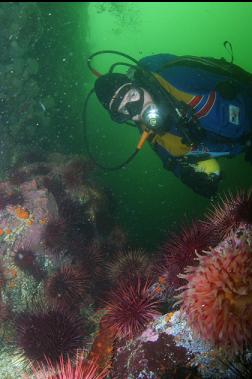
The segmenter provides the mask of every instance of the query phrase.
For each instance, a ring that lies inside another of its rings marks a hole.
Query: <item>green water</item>
[[[230,58],[222,43],[227,40],[232,43],[235,63],[252,73],[252,54],[250,48],[252,9],[251,3],[158,3],[67,3],[40,3],[40,7],[45,24],[45,34],[37,50],[42,66],[40,77],[45,91],[58,96],[61,100],[59,111],[52,127],[47,132],[47,148],[67,152],[86,152],[82,142],[82,130],[81,115],[84,98],[92,87],[95,79],[86,67],[86,58],[95,51],[111,49],[120,51],[139,59],[147,55],[161,53],[170,53],[178,55],[192,55]],[[98,180],[111,191],[116,203],[115,221],[124,227],[128,233],[132,245],[145,247],[151,250],[160,244],[169,232],[177,229],[182,222],[202,216],[209,205],[209,200],[197,195],[184,185],[171,173],[163,169],[161,162],[146,143],[141,152],[127,168],[113,173],[98,171],[97,176]],[[139,137],[138,132],[132,128],[113,123],[94,97],[90,103],[88,115],[88,134],[92,151],[98,161],[108,165],[116,165],[124,160],[133,152]],[[240,188],[249,188],[252,182],[251,167],[242,156],[231,160],[224,159],[220,161],[224,176],[220,189],[220,194]],[[122,59],[116,56],[99,56],[93,64],[100,72],[107,72],[111,64]]]

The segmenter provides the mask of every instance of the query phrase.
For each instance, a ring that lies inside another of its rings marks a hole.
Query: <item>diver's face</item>
[[[115,93],[110,103],[110,109],[112,109],[114,104],[113,103],[117,96],[121,92],[125,89],[129,88],[124,95],[119,105],[117,105],[117,112],[134,121],[141,121],[142,117],[141,117],[145,110],[149,105],[153,103],[152,97],[150,95],[145,89],[141,88],[135,88],[128,85],[130,84],[125,84],[118,89]]]

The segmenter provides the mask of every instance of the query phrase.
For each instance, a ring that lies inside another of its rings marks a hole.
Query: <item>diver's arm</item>
[[[194,165],[180,164],[179,171],[179,176],[182,182],[187,185],[195,192],[205,197],[211,197],[217,194],[219,182],[222,178],[220,174],[211,173],[209,174],[199,171],[195,170]]]
[[[217,192],[219,183],[222,177],[220,173],[211,172],[207,173],[198,169],[197,165],[193,164],[189,164],[185,159],[181,158],[181,159],[177,158],[167,159],[167,162],[164,162],[164,167],[169,170],[173,172],[183,183],[191,188],[195,192],[205,197],[210,197],[214,196]]]

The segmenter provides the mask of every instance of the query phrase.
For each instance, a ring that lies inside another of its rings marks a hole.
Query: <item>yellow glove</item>
[[[216,159],[207,159],[209,160],[200,161],[195,164],[191,165],[194,169],[196,172],[200,172],[204,173],[208,175],[214,174],[216,175],[220,175],[220,167]]]

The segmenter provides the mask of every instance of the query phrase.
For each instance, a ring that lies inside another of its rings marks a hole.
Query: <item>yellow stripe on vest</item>
[[[164,89],[178,100],[183,102],[188,103],[193,99],[194,95],[187,93],[177,89],[177,88],[172,85],[158,74],[154,74],[154,75]]]
[[[182,156],[191,151],[190,147],[182,143],[182,138],[170,133],[166,133],[162,135],[157,135],[152,139],[152,143],[157,143],[165,149],[173,156],[178,157]],[[189,103],[194,96],[190,94],[184,92],[177,89],[159,75],[155,73],[154,75],[160,83],[163,88],[169,93],[177,99],[184,102]]]
[[[153,144],[157,143],[160,145],[169,152],[172,156],[179,157],[184,155],[190,151],[192,151],[190,147],[182,143],[182,138],[170,133],[166,133],[162,135],[156,135],[152,140]]]

